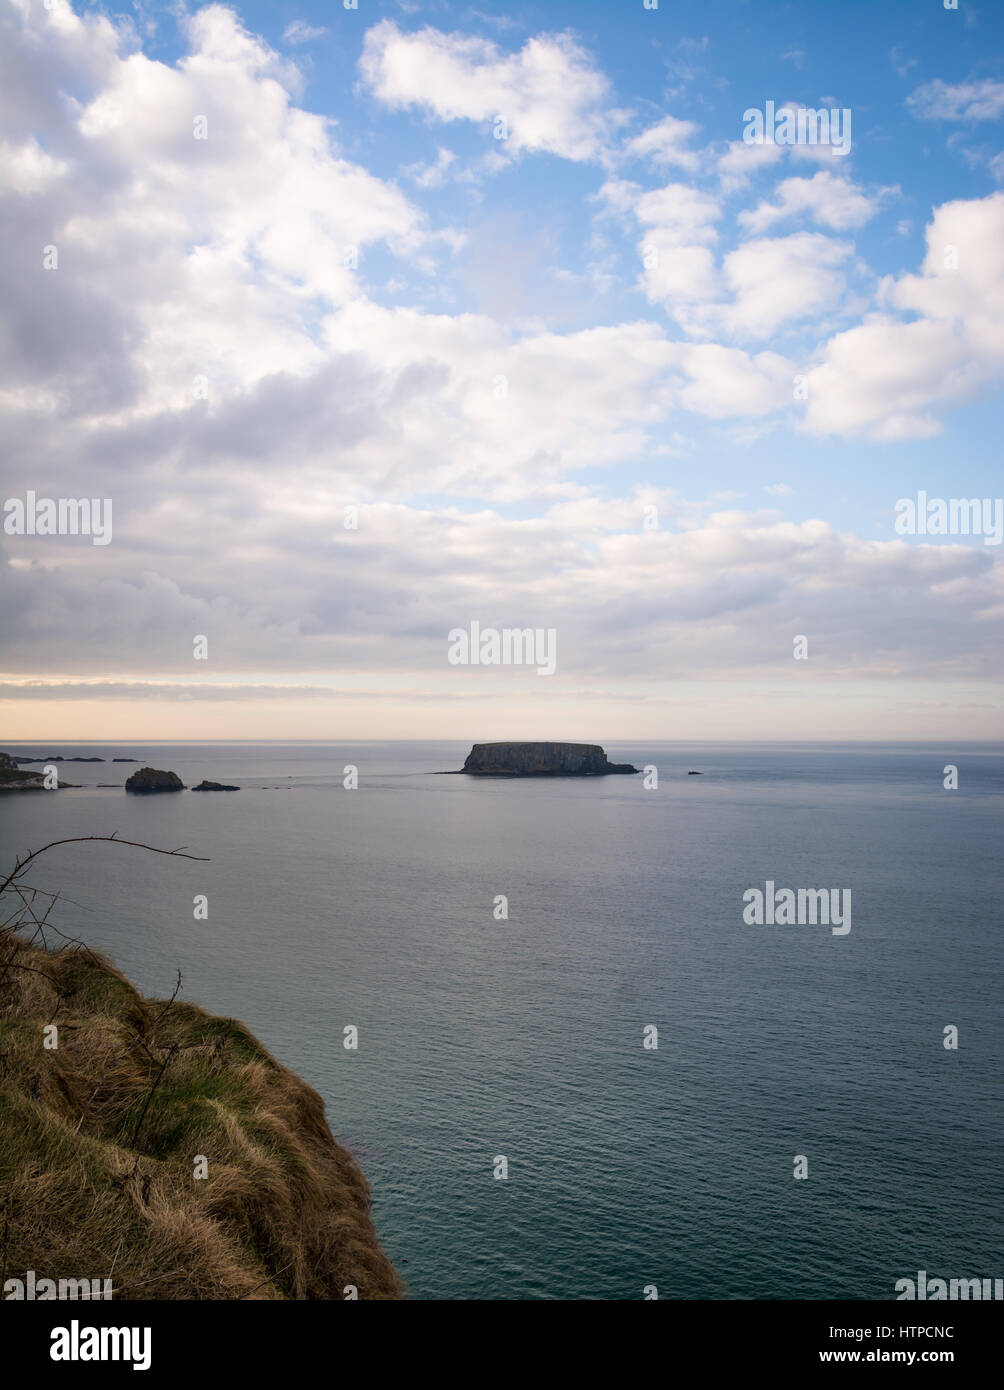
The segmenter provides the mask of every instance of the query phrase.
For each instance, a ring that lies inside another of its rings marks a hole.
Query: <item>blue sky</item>
[[[366,734],[540,731],[563,694],[611,736],[739,735],[755,687],[752,736],[997,734],[1000,554],[977,537],[896,537],[893,506],[903,496],[998,496],[1004,212],[1004,13],[998,5],[887,0],[884,4],[554,3],[509,6],[367,0],[358,3],[115,7],[2,0],[9,81],[1,186],[12,230],[4,271],[12,288],[6,491],[115,497],[116,544],[99,552],[74,538],[0,537],[15,602],[4,691],[24,729],[101,737],[129,705],[129,729],[142,737],[154,712],[179,735],[263,733],[310,710],[310,733]],[[445,631],[471,620],[556,627],[565,655],[547,697],[532,676],[444,671]],[[851,111],[851,152],[743,144],[744,112],[770,103]],[[818,665],[792,679],[790,632],[816,631]],[[212,630],[211,667],[191,667],[191,634]],[[38,247],[60,246],[59,275],[37,273]],[[658,537],[639,540],[644,505],[658,508]],[[363,510],[358,536],[341,527],[346,505]],[[208,140],[192,141],[192,119],[207,114]]]

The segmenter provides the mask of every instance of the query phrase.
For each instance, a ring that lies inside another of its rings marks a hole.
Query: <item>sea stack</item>
[[[629,764],[615,764],[608,761],[604,749],[598,745],[556,742],[501,742],[474,745],[461,771],[474,776],[493,777],[543,777],[564,776],[587,777],[615,774],[635,774],[639,770]]]
[[[158,770],[147,767],[131,775],[125,783],[125,791],[146,794],[162,792],[171,792],[183,790],[184,786],[177,774],[171,771]]]

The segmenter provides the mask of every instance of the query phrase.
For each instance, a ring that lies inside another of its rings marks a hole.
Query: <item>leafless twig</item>
[[[49,849],[65,844],[95,841],[110,842],[143,849],[170,857],[182,857],[203,862],[209,862],[206,857],[192,855],[183,847],[168,851],[144,843],[120,839],[116,832],[109,836],[99,835],[72,837],[50,842],[39,849],[28,853],[23,859],[19,858],[9,876],[0,886],[0,893],[4,892],[10,885],[20,878],[24,871],[31,862]]]

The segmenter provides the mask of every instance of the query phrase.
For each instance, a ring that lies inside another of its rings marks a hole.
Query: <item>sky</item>
[[[559,0],[509,5],[383,0],[158,6],[0,0],[0,505],[0,727],[8,740],[295,739],[1000,739],[1004,549],[991,534],[917,534],[897,524],[900,499],[985,499],[988,519],[1002,492],[1000,380],[1004,374],[1004,6],[958,0],[769,4],[762,0]],[[554,669],[450,660],[472,626],[538,631],[554,647]],[[29,497],[110,502],[108,534],[25,534]],[[845,139],[813,144],[770,140],[750,118],[773,112],[834,111]]]

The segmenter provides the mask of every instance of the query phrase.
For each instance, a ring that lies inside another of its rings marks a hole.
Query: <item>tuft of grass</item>
[[[8,1279],[35,1269],[37,1277],[113,1279],[114,1297],[129,1299],[344,1299],[350,1285],[365,1299],[403,1298],[401,1282],[374,1235],[367,1182],[350,1154],[332,1139],[320,1095],[272,1057],[242,1022],[213,1016],[187,1003],[146,1000],[107,959],[81,946],[46,952],[9,931],[0,931],[0,1261]],[[56,1025],[58,1047],[45,1047],[46,1026]],[[208,1177],[194,1176],[199,1157],[208,1163]]]

